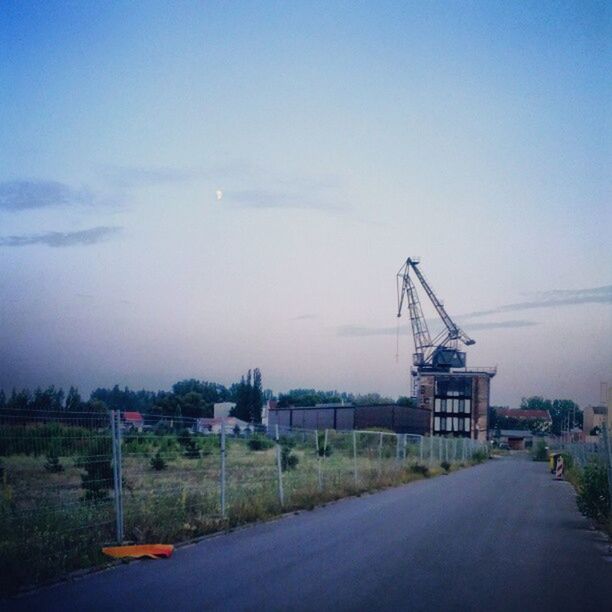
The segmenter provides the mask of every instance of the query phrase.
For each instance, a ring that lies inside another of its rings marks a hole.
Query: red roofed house
[[[128,429],[133,429],[141,431],[144,425],[144,419],[141,413],[137,411],[126,411],[121,413],[121,418],[125,428]]]

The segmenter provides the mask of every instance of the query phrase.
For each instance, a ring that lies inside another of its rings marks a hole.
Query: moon
[[[216,200],[218,201],[222,200],[224,194],[222,190],[221,189],[217,189],[215,192]]]

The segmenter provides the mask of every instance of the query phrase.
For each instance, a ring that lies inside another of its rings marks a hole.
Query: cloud
[[[504,305],[493,309],[478,311],[462,315],[457,319],[464,319],[473,318],[495,314],[518,311],[541,308],[554,308],[562,306],[592,303],[612,303],[612,285],[606,286],[574,290],[555,290],[536,293],[533,300],[523,302]]]
[[[89,203],[94,199],[91,193],[86,189],[76,190],[65,184],[56,181],[36,180],[20,180],[0,182],[0,209],[12,212],[56,206],[69,205],[81,205]]]
[[[349,325],[342,325],[337,328],[337,335],[343,337],[391,336],[395,336],[398,332],[398,327],[373,327]],[[489,322],[477,323],[470,325],[469,329],[483,330],[492,329],[508,329],[526,327],[537,325],[538,323],[532,321],[520,320],[507,320],[509,321]],[[409,326],[400,326],[399,331],[399,335],[411,335],[412,333]]]
[[[0,237],[0,246],[13,247],[18,247],[41,244],[52,247],[65,247],[81,245],[91,245],[96,244],[110,237],[119,232],[121,228],[117,227],[100,226],[89,229],[71,232],[50,232],[16,236]]]

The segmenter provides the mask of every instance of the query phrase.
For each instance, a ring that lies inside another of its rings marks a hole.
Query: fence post
[[[423,445],[424,443],[423,436],[420,436],[419,441],[419,461],[421,465],[423,462]]]
[[[400,463],[401,451],[401,438],[399,434],[395,434],[396,436],[396,463]]]
[[[406,461],[407,453],[407,434],[405,433],[402,435],[403,439],[403,459],[404,463]]]
[[[284,495],[282,473],[282,467],[281,448],[279,440],[279,427],[277,423],[275,427],[276,451],[277,466],[278,476],[278,487],[279,501],[282,509],[284,505]]]
[[[383,432],[380,432],[379,441],[379,449],[378,456],[379,462],[378,460],[379,466],[379,477],[382,473],[382,456],[383,436]]]
[[[221,418],[221,458],[220,491],[221,514],[224,520],[226,517],[226,441],[225,422],[225,418]]]
[[[358,483],[357,464],[357,447],[356,432],[354,429],[352,433],[353,453],[353,458],[354,478],[354,482],[356,488]]]
[[[433,453],[433,435],[430,434],[429,439],[429,462],[430,466],[432,466],[434,462]]]
[[[602,430],[599,435],[603,437],[604,443],[605,457],[604,459],[607,465],[608,487],[609,493],[608,497],[609,501],[609,509],[612,509],[612,444],[610,440],[610,433],[606,425],[603,425]]]
[[[318,430],[319,429],[315,429],[314,433],[315,437],[315,443],[317,458],[317,465],[318,483],[319,491],[322,491],[322,484],[321,461],[321,457],[319,445]]]
[[[113,409],[110,414],[111,424],[112,443],[113,465],[114,493],[116,525],[116,536],[119,544],[123,543],[124,537],[123,502],[122,497],[122,464],[121,441],[120,412]]]

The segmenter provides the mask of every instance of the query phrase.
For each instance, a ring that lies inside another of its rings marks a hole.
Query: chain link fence
[[[600,498],[599,502],[605,501],[607,506],[606,511],[596,509],[594,518],[612,520],[612,432],[604,425],[599,434],[596,442],[567,442],[559,441],[554,448],[571,456],[574,468],[578,471],[579,486],[581,495],[590,495],[589,488],[593,489],[592,493]],[[612,532],[612,524],[608,524],[608,528]],[[596,477],[598,472],[602,474],[601,478]]]
[[[9,593],[25,585],[40,583],[75,570],[104,563],[101,546],[119,542],[178,542],[293,509],[312,507],[318,503],[450,470],[454,466],[486,458],[487,446],[469,439],[429,437],[380,431],[319,431],[257,426],[241,429],[221,421],[217,429],[201,431],[196,419],[145,415],[138,427],[128,425],[118,413],[51,413],[21,414],[17,411],[1,411],[0,416],[0,593]]]

